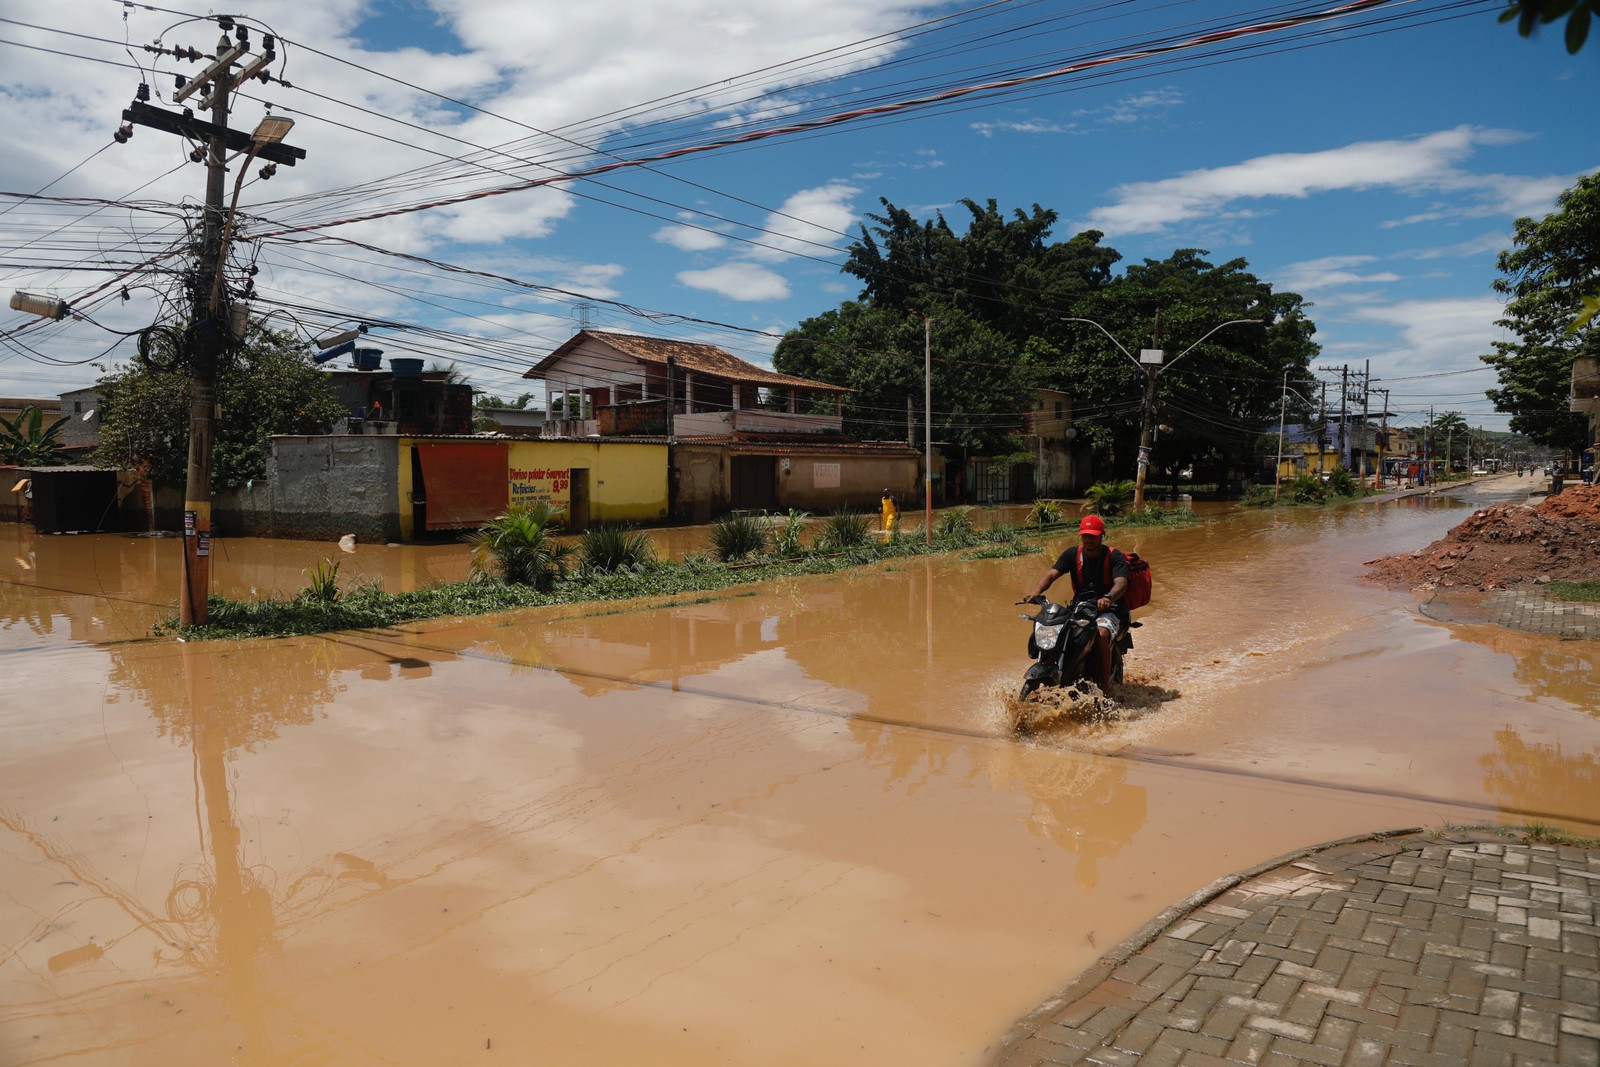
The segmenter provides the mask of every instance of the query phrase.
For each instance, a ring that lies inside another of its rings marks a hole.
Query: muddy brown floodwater
[[[1218,877],[1300,846],[1352,833],[1426,823],[1538,820],[1600,833],[1600,686],[1595,644],[1426,620],[1413,594],[1360,581],[1363,561],[1428,545],[1475,508],[1522,496],[1525,488],[1501,478],[1442,497],[1283,515],[1238,514],[1200,528],[1113,537],[1153,562],[1157,591],[1129,662],[1130,706],[1111,722],[1057,717],[1024,739],[1009,732],[1007,698],[1024,668],[1025,626],[1012,603],[1048,559],[899,561],[870,571],[746,587],[694,603],[537,611],[302,639],[185,644],[143,636],[176,590],[175,542],[112,536],[43,538],[0,526],[0,1061],[9,1064],[788,1064],[977,1063],[1013,1022],[1157,911]],[[293,592],[328,546],[233,541],[219,547],[218,587]],[[459,575],[460,549],[360,547],[345,566],[399,584]]]

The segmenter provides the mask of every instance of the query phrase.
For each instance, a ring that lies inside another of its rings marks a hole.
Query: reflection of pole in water
[[[1084,892],[1096,887],[1099,880],[1099,862],[1117,855],[1147,822],[1147,789],[1126,783],[1127,766],[1124,761],[1071,753],[1052,752],[1013,747],[996,751],[996,758],[987,769],[995,783],[1017,781],[1034,801],[1026,823],[1029,830],[1078,855],[1074,879]]]
[[[927,669],[930,673],[933,668],[933,585],[932,562],[931,558],[925,557],[925,631],[926,663]]]
[[[202,894],[215,933],[216,964],[231,1013],[244,1027],[244,1042],[240,1049],[246,1061],[264,1062],[267,1056],[265,1020],[258,973],[257,950],[270,942],[273,926],[273,904],[269,894],[245,870],[240,860],[241,834],[233,817],[226,759],[226,731],[218,721],[211,673],[212,657],[185,645],[183,655],[191,724],[192,749],[205,816],[201,847],[208,850],[212,868],[212,884],[192,887]],[[176,902],[185,883],[176,883],[170,902]]]

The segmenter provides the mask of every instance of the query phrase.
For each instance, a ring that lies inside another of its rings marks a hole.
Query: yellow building
[[[546,503],[563,511],[568,529],[581,530],[594,522],[657,523],[668,518],[668,449],[663,441],[496,440],[400,438],[398,467],[401,538],[409,541],[430,530],[471,529],[505,511],[508,506]]]

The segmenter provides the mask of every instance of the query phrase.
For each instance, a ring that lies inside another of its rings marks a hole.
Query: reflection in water
[[[1021,785],[1034,802],[1027,824],[1030,831],[1076,854],[1075,882],[1086,893],[1099,884],[1099,862],[1113,857],[1131,843],[1148,818],[1146,787],[1127,784],[1128,765],[1125,761],[1058,752],[1047,754],[1018,747],[998,750],[983,766],[997,784],[1013,781]]]
[[[316,640],[284,644],[242,643],[226,651],[210,645],[199,658],[205,674],[202,697],[195,692],[196,652],[193,645],[182,644],[171,646],[181,651],[181,671],[169,655],[151,655],[151,649],[140,646],[111,646],[109,680],[116,689],[127,691],[149,708],[161,733],[183,744],[198,745],[193,731],[197,722],[203,722],[224,754],[239,749],[251,750],[256,743],[276,738],[284,726],[309,724],[345,687],[335,681],[336,645]],[[211,680],[211,671],[219,672],[225,681],[214,685]]]
[[[1548,636],[1489,625],[1448,625],[1453,636],[1504,654],[1511,659],[1514,677],[1528,687],[1524,699],[1530,702],[1557,702],[1590,716],[1600,718],[1600,642],[1585,640],[1560,640]],[[1483,601],[1478,599],[1450,606],[1453,611],[1464,616],[1472,609],[1481,612]]]
[[[1600,759],[1592,748],[1573,755],[1565,752],[1561,744],[1528,743],[1515,727],[1507,725],[1494,732],[1498,751],[1484,754],[1479,761],[1484,770],[1484,786],[1503,808],[1514,811],[1579,812],[1594,814],[1600,794]],[[1583,828],[1583,832],[1592,832],[1592,828]]]

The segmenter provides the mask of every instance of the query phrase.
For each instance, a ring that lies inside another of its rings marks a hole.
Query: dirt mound
[[[1477,511],[1439,540],[1415,553],[1369,561],[1369,578],[1389,584],[1417,587],[1451,587],[1486,590],[1513,586],[1523,582],[1543,583],[1552,580],[1587,580],[1600,574],[1600,487],[1576,485],[1533,506],[1502,504]]]

